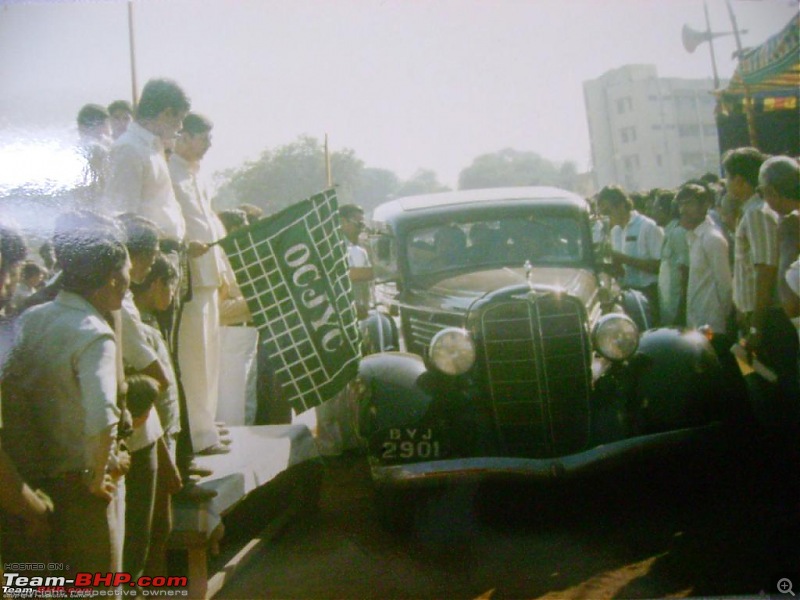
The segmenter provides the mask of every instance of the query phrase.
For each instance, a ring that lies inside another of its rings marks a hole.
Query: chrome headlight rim
[[[455,376],[461,375],[469,371],[475,363],[477,355],[475,341],[466,329],[453,327],[447,327],[436,333],[431,340],[427,353],[429,364],[438,371],[446,375]]]
[[[640,331],[636,324],[628,315],[621,313],[612,313],[603,316],[597,321],[592,331],[592,337],[593,345],[600,355],[609,360],[617,362],[626,360],[635,354],[638,348],[640,337]]]

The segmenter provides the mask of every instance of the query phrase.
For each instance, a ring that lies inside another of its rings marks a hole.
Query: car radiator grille
[[[486,363],[486,374],[496,431],[505,452],[512,456],[547,457],[569,454],[585,448],[589,437],[589,398],[591,385],[590,348],[583,306],[573,298],[553,294],[539,297],[532,301],[520,300],[505,302],[490,307],[483,313],[480,324]]]
[[[444,319],[443,315],[435,315],[429,312],[419,312],[407,310],[406,314],[408,326],[408,330],[405,332],[406,338],[406,346],[408,351],[422,356],[426,353],[431,341],[435,334],[447,327],[457,326],[463,326],[459,317],[451,317],[448,319]],[[452,323],[442,322],[446,320],[452,321]]]

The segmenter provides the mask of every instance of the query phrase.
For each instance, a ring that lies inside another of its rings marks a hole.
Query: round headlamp
[[[625,360],[634,354],[638,347],[639,339],[639,331],[635,323],[627,315],[615,313],[602,316],[595,325],[592,335],[595,347],[600,354],[606,358],[613,361]]]
[[[446,328],[435,334],[431,341],[429,349],[429,359],[433,366],[444,374],[451,375],[460,375],[469,370],[476,360],[476,351],[474,342],[466,330],[457,328]]]

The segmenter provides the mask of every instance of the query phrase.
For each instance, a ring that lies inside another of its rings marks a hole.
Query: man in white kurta
[[[191,299],[184,304],[178,341],[178,359],[186,400],[193,447],[195,451],[208,454],[226,452],[226,447],[221,444],[216,422],[220,360],[219,290],[225,265],[219,246],[211,246],[202,254],[190,259]],[[211,207],[207,195],[198,180],[199,163],[211,145],[210,136],[212,123],[202,116],[191,113],[184,119],[182,131],[169,162],[169,166],[174,192],[186,223],[186,238],[207,245],[224,237],[225,229]]]

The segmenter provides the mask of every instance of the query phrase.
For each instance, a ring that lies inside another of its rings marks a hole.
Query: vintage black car
[[[589,206],[583,198],[559,189],[531,187],[466,191],[402,198],[382,204],[374,211],[376,267],[393,287],[405,352],[384,352],[364,357],[356,383],[357,431],[366,446],[382,515],[405,489],[434,483],[488,478],[546,478],[575,475],[706,437],[726,416],[725,400],[719,396],[720,364],[708,341],[701,332],[648,328],[646,300],[639,294],[619,291],[596,250]]]

